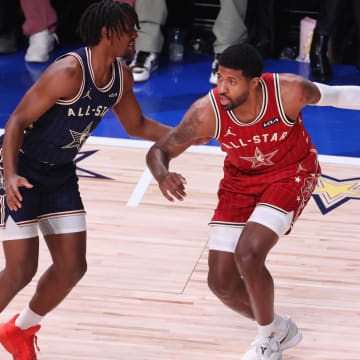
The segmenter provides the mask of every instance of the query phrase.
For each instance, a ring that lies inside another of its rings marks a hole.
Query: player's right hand
[[[163,194],[169,201],[174,202],[174,198],[170,195],[172,195],[176,198],[181,201],[183,201],[184,197],[186,197],[185,187],[184,184],[187,184],[186,180],[182,175],[172,172],[170,172],[159,184],[160,189]]]
[[[27,179],[18,175],[14,175],[12,176],[11,176],[5,180],[5,187],[6,199],[8,206],[11,211],[17,211],[20,207],[21,209],[21,202],[23,199],[19,191],[19,187],[33,188],[33,185],[29,183]]]

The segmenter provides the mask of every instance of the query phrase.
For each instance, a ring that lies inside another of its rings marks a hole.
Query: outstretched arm
[[[293,119],[297,117],[302,108],[307,105],[326,106],[330,106],[348,109],[356,109],[360,110],[360,86],[332,86],[313,82],[301,76],[293,74],[280,74],[279,78],[280,80],[281,98],[286,115]]]
[[[160,189],[165,197],[170,201],[174,201],[173,196],[181,201],[186,196],[184,184],[186,184],[185,178],[181,175],[173,172],[169,172],[169,166],[170,160],[184,152],[197,139],[212,137],[215,132],[215,117],[211,105],[209,97],[205,96],[194,103],[187,112],[179,125],[173,129],[150,148],[146,158],[148,166],[159,185]]]
[[[154,120],[143,115],[143,114],[133,91],[133,80],[132,73],[126,65],[122,65],[124,72],[124,89],[123,94],[119,102],[112,107],[113,111],[123,126],[129,136],[141,138],[146,140],[157,141],[171,129],[170,127],[157,122]]]
[[[318,102],[310,105],[325,106],[330,106],[347,109],[360,110],[360,86],[331,86],[323,84],[318,83],[314,83],[318,88],[320,92],[320,98]]]

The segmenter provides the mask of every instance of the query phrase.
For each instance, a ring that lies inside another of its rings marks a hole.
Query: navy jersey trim
[[[36,219],[31,219],[33,220],[29,220],[17,222],[16,221],[16,225],[20,226],[24,226],[34,224],[38,222],[38,220]]]
[[[119,76],[119,82],[120,82],[119,86],[119,90],[117,99],[114,105],[114,106],[120,101],[123,94],[124,82],[124,75],[123,64],[118,59],[117,64],[117,65]]]
[[[232,110],[228,111],[227,112],[229,116],[233,122],[240,126],[249,126],[253,125],[261,120],[265,113],[268,105],[268,92],[264,81],[261,77],[260,79],[260,83],[262,88],[263,96],[263,100],[261,109],[258,115],[252,122],[248,123],[244,123],[239,120],[233,112]]]
[[[86,212],[84,209],[80,209],[80,210],[67,211],[52,213],[47,214],[39,216],[38,215],[38,220],[43,220],[47,219],[60,217],[77,215],[82,214],[86,214]]]
[[[76,103],[81,97],[82,96],[85,85],[85,79],[86,75],[85,74],[85,70],[84,65],[82,59],[80,55],[74,52],[71,52],[59,58],[60,59],[68,55],[74,56],[79,62],[81,66],[83,74],[82,82],[80,88],[78,92],[72,99],[64,100],[60,100],[56,101],[56,104],[63,105],[70,105]]]
[[[279,78],[279,74],[274,74],[274,84],[276,101],[279,113],[282,120],[287,126],[291,126],[291,127],[295,124],[296,120],[293,120],[287,117],[284,111],[281,99],[280,87]]]
[[[214,134],[213,138],[217,140],[219,138],[221,130],[221,121],[220,114],[216,100],[212,89],[209,93],[209,95],[214,112],[215,116],[216,122],[215,134]]]
[[[98,90],[101,92],[106,92],[113,86],[115,79],[115,71],[114,64],[112,64],[112,75],[110,81],[105,86],[100,88],[96,86],[94,72],[92,66],[92,61],[91,48],[87,47],[85,47],[85,52],[88,64],[88,66],[91,78],[93,83],[97,90]]]

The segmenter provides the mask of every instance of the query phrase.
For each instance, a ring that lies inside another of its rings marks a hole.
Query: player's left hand
[[[177,173],[171,172],[167,175],[167,176],[163,178],[159,184],[160,189],[163,194],[169,201],[174,202],[174,198],[170,195],[172,195],[176,198],[181,201],[183,201],[184,197],[186,197],[185,187],[184,184],[187,184],[186,179],[181,175]]]
[[[33,185],[29,183],[29,181],[24,177],[22,177],[16,174],[10,176],[6,179],[5,180],[5,189],[6,199],[8,206],[11,211],[17,211],[20,207],[21,209],[21,203],[23,199],[19,190],[19,187],[33,188]]]

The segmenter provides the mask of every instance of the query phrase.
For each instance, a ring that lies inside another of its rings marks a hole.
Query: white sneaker
[[[158,54],[153,52],[137,51],[134,58],[129,66],[132,71],[135,82],[140,82],[147,81],[149,78],[151,73],[158,68]]]
[[[252,343],[253,347],[250,354],[249,350],[244,356],[242,360],[270,360],[282,360],[282,353],[280,349],[280,343],[274,336],[270,336],[264,341],[256,340]]]
[[[215,85],[217,85],[217,75],[219,64],[218,60],[220,55],[221,54],[215,54],[215,56],[212,64],[212,68],[209,80],[210,84]]]
[[[294,322],[289,316],[286,316],[284,323],[283,328],[276,329],[275,336],[275,340],[279,343],[280,349],[280,357],[278,358],[275,357],[276,360],[281,360],[281,352],[294,346],[298,344],[302,339],[303,335]],[[258,340],[256,340],[252,343],[253,347],[242,357],[242,360],[257,360],[262,359],[258,354],[257,350],[258,344]],[[271,357],[269,359],[273,360]],[[266,357],[263,359],[267,359]]]
[[[46,29],[42,31],[34,34],[29,37],[29,46],[26,52],[25,57],[25,61],[28,62],[40,63],[44,63],[48,61],[50,57],[50,53],[54,50],[55,46],[58,42],[58,36],[54,33],[49,34],[48,30]]]
[[[286,323],[286,328],[282,329],[281,328],[277,329],[275,333],[275,337],[279,340],[280,344],[281,351],[288,349],[296,345],[301,341],[303,337],[302,333],[298,328],[294,321],[288,316],[285,317]]]

